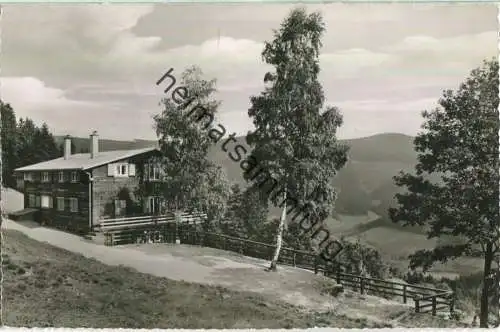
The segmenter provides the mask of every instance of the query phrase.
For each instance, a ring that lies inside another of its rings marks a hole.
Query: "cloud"
[[[181,47],[170,49],[158,49],[161,39],[155,36],[145,37],[138,37],[131,33],[125,33],[113,44],[111,49],[102,59],[103,64],[108,68],[119,70],[126,68],[130,70],[144,69],[151,67],[156,69],[168,66],[185,67],[196,64],[210,71],[225,71],[238,67],[261,64],[260,55],[264,44],[246,39],[237,39],[229,37],[223,37],[208,40],[198,45],[186,45]]]
[[[419,112],[428,109],[434,108],[437,104],[438,99],[433,97],[429,98],[422,98],[411,100],[407,100],[396,98],[379,99],[357,100],[349,100],[338,102],[335,104],[343,110],[353,109],[358,111],[369,112],[385,111],[386,112]]]
[[[351,77],[359,74],[365,69],[382,65],[388,63],[395,58],[393,55],[386,53],[379,53],[360,48],[355,48],[339,51],[334,53],[324,54],[320,55],[320,65],[328,67],[329,72],[334,73],[335,77]]]
[[[6,6],[3,10],[2,27],[3,73],[8,76],[54,76],[56,67],[59,77],[69,77],[77,75],[81,78],[94,78],[100,75],[99,71],[101,59],[107,54],[114,45],[118,45],[127,33],[136,26],[139,20],[149,14],[155,7],[151,5],[125,5],[107,4],[92,5],[64,6],[60,5],[46,6],[39,5],[15,6]],[[147,43],[152,43],[146,38]],[[58,79],[51,77],[54,81]]]
[[[136,132],[138,127],[149,130],[136,136],[152,138],[152,129],[151,108],[142,108],[141,103],[137,103],[137,99],[128,100],[124,102],[136,106],[129,108],[123,107],[124,101],[118,102],[114,99],[85,101],[70,98],[67,91],[48,86],[42,81],[33,77],[1,77],[0,82],[2,100],[12,105],[18,117],[29,117],[38,124],[46,121],[56,134],[68,134],[86,136],[93,129],[99,130],[104,136],[127,139]],[[94,89],[100,87],[96,85],[84,85],[75,87],[79,89]],[[144,103],[155,102],[144,98],[139,100]]]
[[[94,128],[99,122],[114,123],[120,118],[120,126],[108,126],[104,129],[116,135],[133,132],[138,136],[145,136],[151,132],[150,114],[158,111],[157,103],[163,91],[153,84],[171,66],[177,79],[185,67],[196,64],[202,68],[207,78],[218,78],[219,97],[222,101],[221,117],[239,127],[251,126],[251,121],[245,118],[250,96],[262,91],[264,73],[272,68],[262,62],[263,41],[272,39],[272,32],[294,5],[222,5],[201,7],[197,5],[124,5],[110,4],[75,6],[5,6],[2,22],[2,74],[9,76],[2,81],[2,99],[13,104],[20,115],[35,116],[61,128],[71,124]],[[406,131],[421,124],[420,110],[436,102],[443,89],[456,87],[472,68],[477,67],[484,58],[497,53],[497,37],[493,17],[487,15],[496,8],[492,6],[426,6],[355,4],[307,5],[309,11],[318,9],[323,12],[327,30],[323,39],[325,46],[320,57],[321,75],[326,98],[345,112],[345,132],[373,130]],[[368,15],[359,15],[359,11],[366,11]],[[217,39],[217,31],[223,34]]]
[[[92,107],[96,105],[94,102],[74,100],[67,98],[64,91],[53,87],[46,86],[45,83],[38,79],[33,77],[2,77],[0,80],[2,99],[8,102],[17,109],[29,112],[33,111],[39,108],[48,108],[52,107],[59,108],[68,108],[76,106]]]
[[[407,100],[395,97],[386,99],[348,100],[336,103],[340,109],[344,119],[344,124],[339,131],[340,136],[346,138],[351,138],[368,136],[383,132],[397,132],[412,135],[419,131],[423,119],[420,113],[424,110],[431,110],[437,106],[437,99],[432,97],[426,98],[416,98],[412,100]]]
[[[394,54],[396,60],[393,64],[394,68],[398,69],[398,74],[405,73],[418,73],[426,75],[432,74],[437,75],[464,75],[474,68],[480,66],[482,61],[497,54],[498,34],[496,31],[487,31],[476,34],[471,34],[439,39],[430,36],[418,35],[408,36],[401,41],[386,48],[385,51]]]
[[[445,53],[461,51],[465,54],[470,55],[483,55],[485,50],[491,50],[491,44],[497,37],[497,31],[487,31],[476,34],[470,34],[446,38],[438,39],[431,36],[419,35],[408,36],[398,43],[387,48],[388,51],[392,51],[400,53],[419,52],[441,53]]]

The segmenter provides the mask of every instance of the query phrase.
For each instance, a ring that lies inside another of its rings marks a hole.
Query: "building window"
[[[115,207],[115,217],[124,216],[126,215],[126,206],[127,208],[126,200],[116,200],[114,201]]]
[[[49,182],[49,172],[42,172],[42,182]]]
[[[25,173],[24,174],[24,181],[33,181],[33,178],[32,173],[28,172],[27,172]]]
[[[79,176],[78,172],[74,171],[72,171],[71,174],[71,182],[75,183],[79,181]]]
[[[162,205],[162,197],[156,196],[151,196],[146,199],[145,209],[144,213],[155,214],[160,214],[163,203]]]
[[[160,180],[160,165],[155,163],[151,163],[149,164],[145,164],[145,170],[146,178],[151,181],[156,181]]]
[[[29,194],[28,199],[28,207],[33,208],[35,207],[36,203],[36,198],[34,194]]]
[[[60,211],[64,211],[65,209],[65,202],[64,197],[57,197],[57,210]]]
[[[115,167],[115,172],[116,176],[123,177],[127,177],[128,175],[128,164],[116,164]]]
[[[78,199],[76,198],[70,198],[70,212],[78,212]]]
[[[53,200],[51,196],[46,195],[42,195],[41,198],[41,207],[44,208],[52,208],[53,206]]]
[[[58,181],[61,183],[65,182],[64,181],[64,173],[63,171],[59,171],[58,174]]]

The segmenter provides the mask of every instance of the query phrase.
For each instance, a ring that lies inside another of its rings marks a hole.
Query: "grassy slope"
[[[31,239],[15,230],[4,231],[2,244],[3,272],[3,323],[8,326],[43,327],[146,328],[301,328],[317,326],[333,326],[341,328],[373,328],[391,325],[370,322],[363,318],[350,318],[330,312],[312,313],[291,305],[270,300],[252,293],[236,292],[220,287],[208,286],[170,280],[140,273],[128,268],[107,266],[101,263]],[[407,322],[401,322],[398,326],[441,326],[454,327],[458,324],[423,314]]]
[[[149,328],[223,328],[266,327],[282,328],[291,327],[308,327],[316,325],[333,324],[344,327],[362,327],[367,326],[363,321],[341,317],[307,314],[288,304],[273,302],[251,293],[233,292],[220,287],[213,287],[170,280],[139,273],[127,268],[107,266],[96,261],[33,240],[16,231],[6,231],[2,252],[4,263],[4,309],[4,323],[9,326],[107,327]]]

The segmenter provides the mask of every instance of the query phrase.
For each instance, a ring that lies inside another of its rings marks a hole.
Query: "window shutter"
[[[143,213],[149,213],[149,200],[147,199],[143,199]]]
[[[149,163],[145,163],[147,164],[144,164],[144,180],[149,180]]]
[[[111,163],[107,165],[108,169],[107,174],[109,176],[114,176],[115,174],[115,169],[114,164]]]
[[[49,196],[49,208],[53,208],[53,197]]]
[[[136,171],[135,164],[129,164],[129,176],[134,176],[136,175]]]

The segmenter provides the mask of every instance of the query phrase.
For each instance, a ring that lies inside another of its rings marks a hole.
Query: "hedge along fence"
[[[288,265],[309,270],[317,274],[321,272],[329,278],[335,279],[337,283],[350,288],[363,294],[387,297],[395,297],[402,298],[404,304],[408,303],[408,299],[413,299],[416,313],[432,312],[434,316],[438,310],[449,308],[451,313],[454,308],[454,293],[450,291],[372,278],[340,272],[340,270],[334,271],[314,253],[282,247],[278,261],[281,265]],[[194,230],[186,229],[184,225],[177,230],[180,242],[184,244],[196,245],[235,252],[247,256],[271,261],[276,246],[264,243],[215,233],[201,232]],[[165,222],[154,227],[150,225],[136,226],[132,229],[114,229],[111,236],[115,239],[112,245],[123,243],[134,243],[133,239],[146,232],[155,232],[159,235],[160,242],[174,243],[176,231],[175,224]]]

